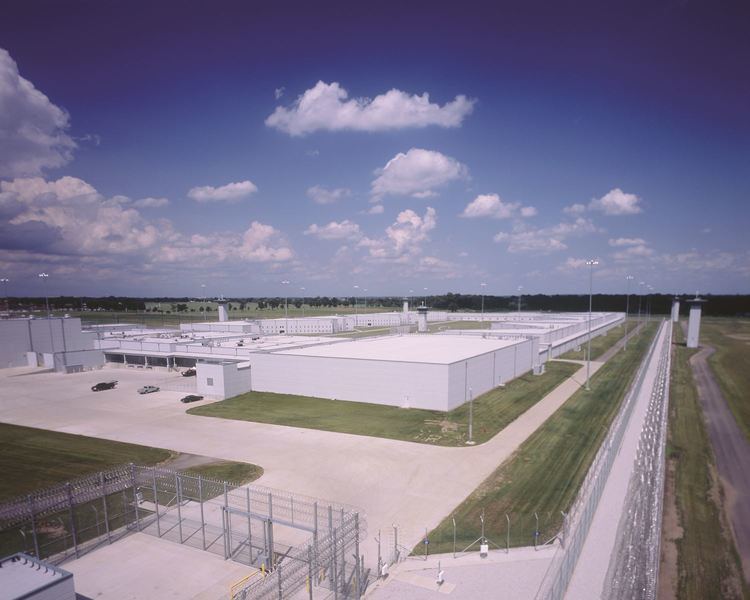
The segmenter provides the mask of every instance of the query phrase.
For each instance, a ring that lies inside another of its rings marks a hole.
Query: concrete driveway
[[[367,518],[369,533],[361,548],[368,564],[374,566],[378,556],[374,536],[378,529],[390,529],[394,523],[400,526],[399,538],[404,547],[411,548],[425,531],[437,525],[532,433],[579,388],[586,374],[583,368],[485,444],[468,448],[447,448],[354,435],[189,415],[184,412],[196,404],[184,405],[179,402],[182,392],[163,391],[145,395],[136,394],[137,388],[147,384],[159,385],[179,376],[132,369],[111,369],[67,375],[21,369],[0,370],[0,421],[10,423],[172,449],[178,451],[258,464],[266,470],[259,484],[361,507]],[[90,388],[95,382],[118,379],[117,389],[95,393]],[[593,374],[603,363],[593,362]]]

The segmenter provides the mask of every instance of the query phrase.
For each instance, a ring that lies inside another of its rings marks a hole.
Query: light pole
[[[414,291],[415,290],[411,289],[409,291],[409,296],[410,310],[413,310],[413,299]]]
[[[592,295],[593,273],[593,267],[599,264],[598,260],[593,259],[586,261],[586,265],[589,266],[589,313],[588,318],[587,365],[587,369],[585,389],[590,391],[590,373],[591,351],[591,329],[592,307]]]
[[[201,284],[202,292],[202,300],[205,305],[206,299],[206,291],[205,293],[206,286],[205,284]]]
[[[654,288],[649,284],[647,287],[649,292],[647,296],[647,323],[650,322],[651,313],[652,305],[652,298],[651,298]]]
[[[281,281],[281,283],[284,287],[285,293],[285,328],[284,333],[288,335],[288,287],[291,281],[285,280]]]
[[[304,307],[305,303],[305,295],[304,293],[306,289],[305,287],[300,287],[300,292],[301,290],[303,294],[302,301],[302,313],[303,319],[305,316],[305,311]]]
[[[481,293],[481,311],[482,319],[483,321],[484,309],[484,288],[485,288],[487,284],[485,282],[481,282],[483,283],[480,283]]]
[[[625,328],[625,336],[624,349],[627,350],[628,334],[628,328],[629,306],[630,282],[635,278],[631,275],[627,275],[625,279],[626,279],[627,292],[626,293],[626,305]]]
[[[8,296],[8,284],[10,280],[7,278],[0,278],[0,283],[4,284],[3,285],[5,301],[6,309],[7,312],[10,313],[9,301]]]
[[[366,313],[367,311],[367,292],[368,292],[367,288],[365,288],[363,289],[364,295],[364,307]]]
[[[641,308],[642,304],[643,290],[639,290],[639,297],[638,314],[638,318],[639,326],[641,323],[641,314],[642,316]],[[639,288],[643,286],[644,288],[646,284],[644,281],[640,281],[639,284]]]
[[[427,287],[423,287],[424,291],[423,305],[426,306],[426,296],[428,289]]]
[[[473,391],[471,387],[469,389],[469,413],[468,436],[467,445],[474,445],[475,443],[473,439]]]
[[[43,272],[37,275],[42,281],[44,287],[45,297],[45,301],[48,319],[51,316],[49,307],[48,294],[47,288],[46,281],[49,276],[48,274]]]
[[[518,305],[517,310],[520,314],[521,308],[521,295],[523,287],[524,286],[519,285],[517,289],[518,291]]]
[[[358,305],[358,298],[357,293],[356,291],[354,296],[355,312],[355,327],[358,323],[357,324]],[[359,289],[359,285],[353,285],[354,289],[357,290]]]

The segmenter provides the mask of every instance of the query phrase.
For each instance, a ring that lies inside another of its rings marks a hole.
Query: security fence
[[[648,367],[654,355],[659,352],[661,356],[669,352],[669,346],[665,340],[659,348],[659,339],[668,340],[668,335],[662,338],[661,333],[668,324],[662,323],[660,330],[654,338],[647,355],[640,364],[634,383],[630,388],[617,416],[599,450],[568,514],[564,517],[559,538],[560,543],[536,595],[536,599],[555,600],[563,598],[581,552],[614,461],[619,451],[624,434],[642,388]]]
[[[127,465],[78,479],[0,504],[0,556],[22,551],[57,564],[85,553],[102,544],[111,543],[132,531],[138,531],[214,553],[258,570],[259,575],[237,583],[231,590],[231,599],[288,598],[307,585],[308,595],[322,594],[340,598],[359,598],[366,586],[367,576],[359,550],[359,541],[366,532],[365,519],[355,508],[254,485],[245,486],[161,468]]]
[[[643,430],[639,441],[634,468],[629,483],[624,510],[618,528],[617,541],[610,563],[605,586],[611,599],[641,598],[645,600],[654,600],[657,596],[663,500],[665,477],[665,452],[668,416],[669,378],[672,353],[668,350],[660,358],[657,379],[648,406]],[[665,341],[667,348],[671,347],[671,323],[669,323],[669,333]]]

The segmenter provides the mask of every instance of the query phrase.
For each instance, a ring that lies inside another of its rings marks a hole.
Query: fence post
[[[397,563],[399,559],[398,542],[398,526],[394,524],[393,526],[394,534],[394,561]]]
[[[453,557],[455,560],[456,556],[456,523],[455,518],[456,517],[452,516],[453,530]]]
[[[231,556],[231,517],[228,508],[228,493],[227,482],[224,480],[223,485],[224,500],[223,515],[223,526],[224,548],[225,560]]]
[[[200,509],[201,520],[202,542],[202,547],[205,552],[206,549],[205,529],[204,508],[203,504],[202,483],[202,478],[199,474],[198,479],[198,489]]]
[[[508,515],[506,512],[507,528],[506,545],[506,549],[507,553],[509,553],[510,541],[510,520]]]
[[[179,536],[180,543],[183,543],[182,519],[181,516],[181,480],[179,474],[175,471],[175,488],[177,503],[178,522]]]
[[[313,600],[313,554],[312,547],[308,544],[308,584],[309,600]]]
[[[355,563],[356,573],[356,591],[355,598],[359,600],[361,588],[360,583],[360,578],[361,574],[360,569],[360,556],[359,552],[360,548],[359,531],[359,513],[354,513],[355,533],[355,553],[357,558]]]
[[[278,580],[278,596],[279,600],[283,600],[282,580],[282,576],[281,572],[282,568],[283,567],[279,566],[276,568]]]
[[[156,471],[155,467],[152,468],[153,484],[153,491],[155,508],[157,527],[157,536],[161,537],[160,527],[160,523],[159,508],[157,487],[156,478]]]
[[[111,543],[111,539],[110,532],[108,512],[107,503],[106,484],[103,472],[100,472],[100,482],[102,490],[102,496],[104,516],[105,526],[107,538],[108,542]]]
[[[332,543],[331,566],[331,581],[333,589],[334,595],[335,600],[338,600],[338,587],[337,566],[336,562],[338,558],[337,545],[337,529],[333,527],[332,534]]]
[[[314,503],[314,530],[313,534],[314,556],[315,572],[319,572],[318,557],[318,504],[316,500]]]
[[[35,551],[37,558],[41,559],[39,548],[37,532],[36,524],[36,520],[34,510],[33,496],[30,493],[28,496],[29,510],[32,528],[32,533]]]
[[[78,550],[77,532],[75,524],[75,517],[73,505],[72,487],[70,482],[66,482],[67,494],[71,528],[71,532],[73,540],[74,552],[77,559],[79,555]]]
[[[253,562],[253,532],[252,521],[250,518],[250,488],[245,488],[247,499],[247,552],[250,557],[247,562],[248,565],[252,566]]]
[[[135,465],[130,462],[131,480],[133,491],[133,503],[135,516],[136,526],[136,530],[140,532],[140,525],[138,505],[137,488],[136,478],[135,473]]]

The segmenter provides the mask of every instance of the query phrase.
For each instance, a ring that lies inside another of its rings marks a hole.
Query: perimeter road
[[[742,564],[745,578],[750,584],[750,444],[737,424],[733,416],[708,364],[708,359],[716,350],[712,347],[703,345],[701,350],[689,358],[704,416],[716,459],[717,470],[722,482],[727,500],[730,523]]]

